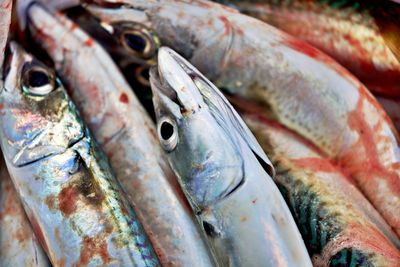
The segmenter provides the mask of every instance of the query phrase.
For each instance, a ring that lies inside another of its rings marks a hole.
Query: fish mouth
[[[158,65],[157,69],[153,68],[150,77],[150,81],[153,85],[152,87],[153,95],[157,97],[161,95],[178,104],[182,112],[182,113],[189,114],[195,113],[205,106],[202,95],[200,93],[197,87],[194,79],[197,75],[196,73],[190,70],[188,62],[171,49],[166,47],[160,47],[158,54]]]

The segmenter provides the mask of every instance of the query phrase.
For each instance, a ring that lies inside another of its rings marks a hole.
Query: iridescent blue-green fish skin
[[[36,235],[54,266],[159,266],[158,261],[143,229],[134,212],[124,196],[119,184],[115,178],[104,155],[81,120],[74,105],[52,70],[42,64],[15,43],[11,43],[9,58],[5,67],[4,87],[0,94],[1,109],[0,114],[0,131],[1,145],[9,172]]]
[[[81,112],[83,118],[109,159],[117,177],[139,217],[145,230],[148,235],[162,266],[188,266],[196,262],[196,267],[206,267],[214,265],[212,257],[202,234],[187,202],[180,188],[155,135],[155,126],[115,64],[110,57],[95,40],[62,14],[52,14],[39,5],[35,4],[29,7],[29,27],[34,38],[48,53],[55,63],[55,67],[64,83],[67,90]]]
[[[311,262],[302,239],[288,208],[271,177],[275,174],[271,163],[241,119],[218,90],[188,62],[171,49],[162,46],[158,54],[158,69],[153,67],[150,78],[157,121],[157,132],[161,145],[168,153],[170,163],[207,237],[208,241],[219,264],[225,266],[311,266]]]
[[[46,255],[33,232],[32,228],[26,215],[20,200],[9,175],[3,158],[1,156],[0,162],[0,266],[4,267],[15,266],[46,267],[51,267],[50,263]]]

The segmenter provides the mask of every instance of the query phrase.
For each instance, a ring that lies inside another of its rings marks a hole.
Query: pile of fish
[[[2,154],[0,173],[0,266],[200,266],[400,266],[400,4],[394,1],[312,0],[224,0],[220,1],[192,0],[15,0],[0,0],[0,142]]]

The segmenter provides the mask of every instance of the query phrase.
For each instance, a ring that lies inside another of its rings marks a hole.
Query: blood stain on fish
[[[94,42],[93,38],[89,37],[85,42],[84,44],[87,46],[91,47],[94,43]]]
[[[81,250],[79,262],[75,265],[78,266],[87,265],[90,261],[95,255],[99,255],[104,263],[106,263],[110,262],[111,258],[108,252],[107,247],[106,241],[101,238],[102,237],[96,238],[86,236],[85,238],[84,236],[82,247],[81,245]]]
[[[55,210],[56,208],[55,201],[55,197],[52,195],[50,195],[45,198],[45,202],[49,209],[51,210]]]
[[[121,93],[120,98],[119,96],[119,101],[125,104],[128,104],[129,103],[129,99],[126,93]]]
[[[59,205],[59,209],[67,216],[71,214],[76,211],[77,206],[76,204],[78,196],[78,193],[74,186],[69,186],[62,189],[58,196]]]

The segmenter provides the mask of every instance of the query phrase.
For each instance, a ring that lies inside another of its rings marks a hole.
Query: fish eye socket
[[[47,95],[49,93],[54,90],[55,86],[55,80],[52,74],[48,73],[49,72],[44,69],[40,68],[33,68],[25,72],[23,79],[23,87],[26,92],[32,95],[39,96]]]
[[[149,73],[149,67],[143,66],[139,66],[141,67],[136,68],[134,73],[137,80],[141,85],[148,87],[150,87],[150,83],[149,78],[150,80]]]
[[[169,152],[175,149],[176,146],[178,141],[178,136],[176,123],[171,120],[172,119],[166,118],[162,118],[164,119],[161,119],[158,125],[158,134],[160,142],[162,146],[165,150]]]
[[[123,45],[131,52],[132,52],[137,55],[141,58],[147,59],[153,57],[156,51],[156,46],[152,36],[148,33],[144,31],[134,30],[132,31],[127,31],[122,34],[121,39]]]

